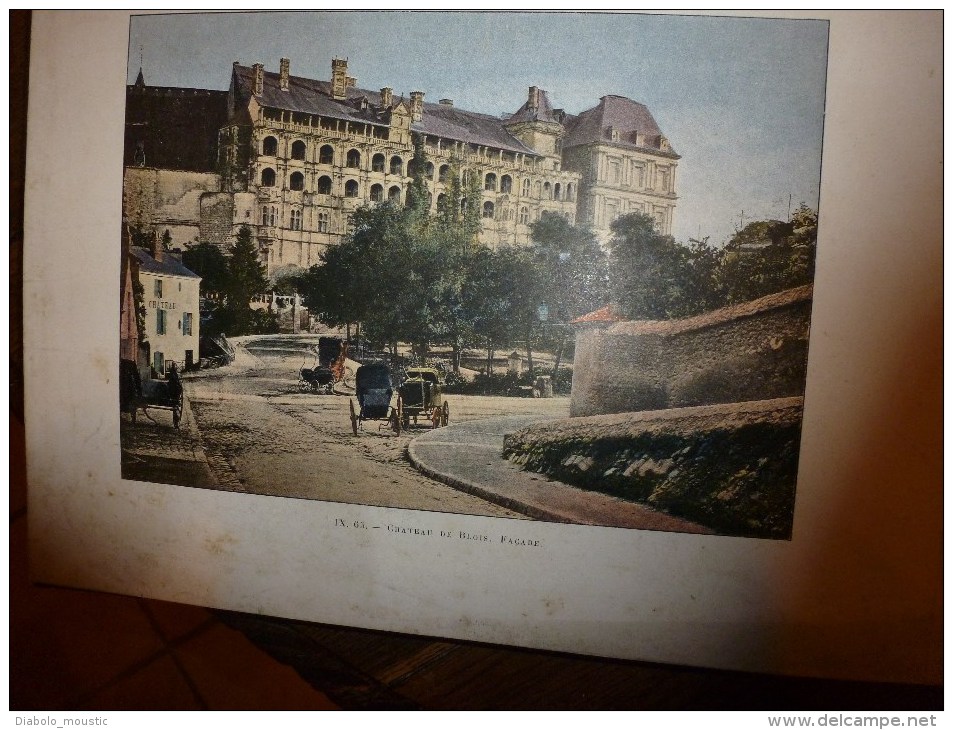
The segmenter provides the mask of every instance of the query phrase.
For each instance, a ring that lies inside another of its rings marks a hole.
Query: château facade
[[[678,158],[645,106],[623,97],[605,96],[597,106],[576,116],[553,108],[545,90],[530,86],[525,103],[512,114],[500,117],[460,109],[449,98],[430,104],[419,90],[400,97],[387,87],[372,91],[358,88],[345,59],[332,59],[330,82],[290,75],[290,60],[282,59],[277,73],[266,71],[262,64],[233,64],[224,122],[218,130],[216,168],[207,172],[218,177],[218,190],[210,190],[206,180],[192,197],[163,194],[164,211],[172,204],[194,209],[196,240],[229,245],[241,224],[252,227],[269,274],[290,267],[306,268],[319,262],[321,253],[348,235],[351,213],[360,206],[386,201],[404,202],[413,177],[414,140],[422,141],[428,164],[423,173],[431,209],[435,212],[455,179],[463,191],[479,190],[480,241],[489,246],[529,244],[532,223],[547,211],[563,215],[571,222],[588,225],[605,241],[613,219],[628,212],[643,212],[655,217],[660,231],[670,234],[676,201],[675,176]],[[126,215],[143,217],[130,223],[160,226],[141,211],[161,210],[161,204],[144,201],[152,190],[177,190],[182,186],[162,171],[130,169],[127,161]],[[127,153],[131,146],[136,159],[150,160],[148,145],[130,131],[127,118]],[[148,92],[140,77],[129,93],[140,96]]]

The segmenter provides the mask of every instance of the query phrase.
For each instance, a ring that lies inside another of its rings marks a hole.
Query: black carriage
[[[165,380],[148,379],[142,381],[136,364],[129,360],[120,360],[120,407],[122,411],[129,413],[132,423],[136,423],[137,413],[140,409],[146,417],[155,422],[149,414],[150,409],[170,410],[174,428],[179,428],[184,405],[184,393],[177,369],[173,363]]]
[[[359,405],[355,408],[354,398],[349,400],[350,418],[353,432],[356,436],[364,421],[371,420],[382,421],[382,426],[388,426],[399,434],[402,426],[401,403],[399,394],[393,404],[395,394],[390,367],[384,363],[367,363],[357,369],[355,376],[356,397]]]
[[[338,337],[320,337],[317,348],[317,356],[314,368],[300,368],[300,380],[313,392],[324,392],[330,394],[335,383],[340,381],[344,376],[348,345]]]

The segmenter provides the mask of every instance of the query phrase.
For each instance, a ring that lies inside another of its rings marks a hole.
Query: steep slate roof
[[[523,122],[529,122],[536,121],[554,123],[560,123],[549,100],[547,92],[541,89],[537,89],[538,95],[538,105],[535,107],[531,107],[529,98],[507,121],[508,124]]]
[[[187,268],[169,252],[165,252],[161,263],[155,260],[146,248],[138,247],[131,247],[130,252],[139,261],[139,271],[147,273],[200,279],[201,277]]]
[[[378,105],[380,92],[350,87],[346,91],[347,100],[335,100],[331,95],[331,82],[289,75],[289,91],[281,91],[279,74],[265,71],[264,76],[263,93],[257,98],[263,106],[329,118],[387,126],[385,110]],[[468,111],[449,105],[425,103],[422,121],[411,124],[414,132],[536,156],[536,152],[523,144],[504,129],[502,120],[493,116]],[[241,98],[246,100],[251,97],[254,86],[254,68],[236,65],[234,71]],[[360,103],[361,96],[368,100],[367,111],[362,111]],[[394,95],[395,105],[401,97]],[[409,100],[405,100],[405,106],[409,107]]]
[[[652,149],[654,153],[678,158],[674,151],[660,151],[658,141],[661,131],[648,108],[644,105],[622,96],[608,95],[602,97],[597,106],[567,120],[567,133],[563,146],[567,148],[597,142],[610,142],[606,129],[610,127],[619,131],[619,140],[613,143],[623,147]],[[646,144],[641,146],[635,144],[635,132],[645,135]]]

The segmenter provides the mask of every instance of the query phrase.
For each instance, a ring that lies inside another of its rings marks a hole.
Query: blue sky
[[[133,83],[141,61],[148,85],[227,89],[232,62],[261,63],[274,72],[281,57],[291,58],[291,74],[328,80],[332,56],[349,58],[349,72],[362,88],[392,87],[396,94],[424,91],[428,102],[450,97],[457,106],[491,114],[517,111],[532,84],[547,90],[554,105],[575,114],[596,105],[603,94],[619,94],[646,104],[680,156],[674,234],[678,240],[707,235],[713,243],[721,243],[745,220],[787,217],[789,199],[817,207],[829,25],[825,21],[601,13],[348,12],[238,13],[136,16],[131,22],[128,82]]]

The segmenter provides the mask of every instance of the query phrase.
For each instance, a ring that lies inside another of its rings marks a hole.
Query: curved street
[[[316,335],[275,335],[237,338],[235,362],[223,368],[198,371],[183,378],[186,397],[206,455],[218,489],[337,502],[500,517],[525,516],[422,475],[404,457],[408,443],[425,430],[412,429],[397,436],[388,428],[370,420],[355,438],[350,428],[348,397],[310,393],[297,379],[300,368],[313,366],[314,356],[309,350],[317,343]],[[540,399],[450,395],[451,423],[507,415],[568,417],[569,398]]]

